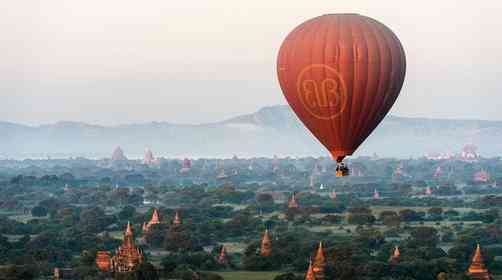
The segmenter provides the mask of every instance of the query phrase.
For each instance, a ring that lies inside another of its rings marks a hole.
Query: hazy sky
[[[0,2],[0,120],[34,124],[67,120],[106,124],[154,121],[195,123],[219,120],[239,114],[251,112],[263,106],[285,104],[275,73],[276,53],[284,37],[297,25],[310,18],[327,13],[357,12],[374,18],[388,25],[402,41],[407,54],[408,68],[404,89],[393,111],[396,115],[502,120],[502,84],[500,80],[502,56],[502,2],[495,0],[470,1],[456,0],[427,1],[321,0],[285,1],[281,0],[171,1],[86,0],[44,1],[19,0]]]

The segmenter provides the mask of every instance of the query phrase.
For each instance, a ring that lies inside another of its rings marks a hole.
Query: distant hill
[[[96,158],[109,157],[116,146],[121,146],[129,158],[141,158],[146,147],[150,148],[157,156],[176,157],[228,157],[234,154],[242,157],[279,155],[304,156],[328,155],[323,147],[313,138],[287,106],[264,107],[253,114],[243,115],[219,122],[196,125],[187,125],[159,122],[113,126],[103,126],[72,122],[60,122],[53,124],[33,127],[11,123],[0,122],[0,157],[69,157],[82,156]],[[358,151],[358,155],[369,155],[376,153],[381,156],[398,157],[422,156],[427,153],[442,152],[458,152],[466,143],[473,143],[479,147],[479,152],[485,156],[502,156],[502,121],[455,120],[412,118],[388,116]]]

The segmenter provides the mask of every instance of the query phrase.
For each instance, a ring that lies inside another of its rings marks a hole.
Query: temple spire
[[[53,275],[53,279],[56,280],[60,280],[61,278],[61,273],[59,268],[57,267],[55,267],[54,270]]]
[[[400,257],[400,253],[398,245],[397,247],[396,245],[393,253],[393,257],[397,258]]]
[[[156,225],[161,223],[161,220],[160,215],[157,208],[154,208],[153,211],[152,216],[149,222],[147,222],[143,223],[142,230],[145,232],[143,233],[148,233],[153,225]]]
[[[260,255],[263,256],[270,256],[272,252],[272,244],[271,239],[269,234],[268,229],[266,229],[262,238],[260,251]]]
[[[429,196],[432,195],[432,190],[428,185],[425,192],[425,194]]]
[[[288,208],[299,208],[299,205],[296,198],[296,192],[294,192],[291,197],[288,204]]]
[[[469,277],[473,280],[491,280],[492,278],[484,263],[483,257],[481,251],[480,246],[478,243],[474,254],[472,258],[471,263],[468,269],[468,273]]]
[[[305,280],[316,280],[316,278],[314,270],[312,261],[310,261],[309,265],[305,278]]]
[[[178,226],[182,224],[182,221],[181,217],[178,210],[177,212],[176,210],[175,215],[173,222],[173,225]]]
[[[127,225],[125,232],[124,230],[123,246],[129,248],[135,247],[134,242],[134,232],[132,226],[130,222],[128,222]]]
[[[325,274],[326,260],[324,252],[322,240],[319,244],[318,249],[314,258],[313,265],[313,270],[315,274],[315,279],[318,280],[324,280],[325,278]]]
[[[152,216],[150,222],[150,224],[156,224],[160,223],[160,216],[158,211],[157,208],[154,208]]]
[[[373,195],[373,199],[380,199],[380,195],[377,189],[375,189]]]
[[[103,271],[120,272],[128,272],[136,270],[137,268],[144,260],[143,252],[135,244],[134,232],[132,226],[129,221],[126,228],[124,232],[124,239],[122,245],[117,248],[116,253],[112,258],[109,253],[105,251],[99,251],[96,258],[96,263],[99,269]]]
[[[389,262],[392,263],[397,263],[399,261],[400,255],[400,251],[398,246],[395,246],[393,253],[389,258]]]
[[[228,259],[226,251],[225,246],[222,245],[220,253],[217,260],[219,264],[223,265],[227,265],[228,263]]]
[[[310,177],[309,184],[310,191],[311,193],[315,193],[315,185],[314,178],[315,180],[313,173]]]
[[[336,200],[337,196],[336,190],[333,190],[331,193],[330,197],[334,200]]]
[[[133,235],[133,231],[132,226],[130,222],[128,222],[127,225],[124,235],[127,236],[131,236]]]

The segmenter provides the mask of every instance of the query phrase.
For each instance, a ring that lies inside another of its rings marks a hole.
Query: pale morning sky
[[[470,1],[456,0],[429,1],[319,0],[298,1],[266,0],[242,1],[171,1],[86,0],[44,1],[19,0],[0,2],[0,121],[36,124],[66,120],[105,124],[157,121],[192,123],[215,121],[240,114],[252,112],[263,106],[285,104],[275,73],[276,53],[284,37],[297,25],[310,18],[327,13],[357,12],[377,19],[391,28],[402,41],[407,54],[408,68],[405,85],[392,113],[403,116],[413,116],[502,120],[502,84],[500,80],[502,56],[502,2],[495,0]]]

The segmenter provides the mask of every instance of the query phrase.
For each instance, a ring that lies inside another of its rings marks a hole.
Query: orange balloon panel
[[[308,20],[294,29],[283,42],[278,54],[277,69],[280,85],[288,102],[298,117],[320,142],[330,151],[334,158],[340,161],[347,155],[351,155],[379,124],[396,101],[404,81],[406,65],[404,50],[399,40],[391,30],[381,23],[371,18],[355,14],[328,14]]]

